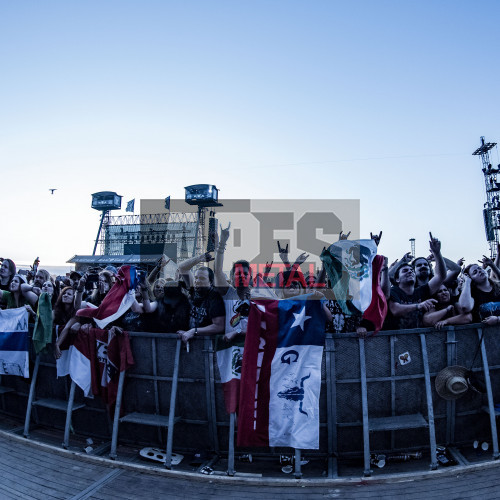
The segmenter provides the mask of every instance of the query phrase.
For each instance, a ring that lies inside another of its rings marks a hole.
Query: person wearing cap
[[[385,327],[397,329],[408,329],[422,327],[422,314],[430,310],[438,301],[430,297],[436,293],[446,277],[446,266],[443,258],[441,254],[441,242],[430,233],[430,250],[433,255],[436,262],[436,272],[432,279],[426,284],[416,288],[416,277],[414,268],[406,261],[402,262],[396,269],[394,276],[395,285],[391,286],[388,320]]]

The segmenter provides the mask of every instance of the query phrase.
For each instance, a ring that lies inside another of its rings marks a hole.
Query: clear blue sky
[[[426,254],[428,230],[442,239],[445,256],[475,260],[487,251],[482,218],[484,186],[479,160],[471,155],[483,134],[488,141],[500,142],[500,116],[498,52],[500,3],[496,1],[263,1],[66,1],[0,1],[0,57],[1,69],[0,159],[2,166],[2,255],[26,264],[38,255],[45,265],[62,264],[74,254],[90,254],[98,225],[98,213],[90,209],[90,193],[112,189],[127,199],[183,197],[185,185],[207,182],[219,186],[221,198],[356,198],[361,200],[361,230],[364,237],[372,231],[384,230],[380,251],[393,259],[409,250],[408,238],[416,237],[418,254]],[[497,150],[492,150],[493,163],[499,163]],[[52,197],[47,189],[59,188]]]

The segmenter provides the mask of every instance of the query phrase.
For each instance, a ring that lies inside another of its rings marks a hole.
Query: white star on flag
[[[300,326],[303,331],[304,331],[304,325],[305,321],[311,318],[311,316],[306,316],[305,313],[305,305],[300,313],[293,313],[295,319],[291,327],[292,328],[297,327],[295,326]]]

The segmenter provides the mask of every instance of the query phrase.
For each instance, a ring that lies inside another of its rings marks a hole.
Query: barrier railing
[[[441,331],[430,329],[382,332],[363,340],[352,334],[327,335],[322,366],[322,385],[320,401],[320,449],[308,451],[308,455],[328,458],[328,477],[337,476],[337,459],[364,455],[364,474],[370,475],[370,451],[430,449],[432,469],[436,467],[435,452],[436,443],[447,445],[470,443],[476,439],[491,440],[494,459],[499,457],[496,421],[494,394],[500,383],[500,329],[476,324],[447,328]],[[189,353],[183,347],[178,360],[176,415],[178,419],[173,436],[173,449],[179,451],[208,450],[215,454],[233,453],[230,446],[230,417],[225,411],[223,396],[211,338],[197,338],[190,342]],[[143,332],[130,332],[135,366],[127,371],[122,400],[123,409],[128,413],[136,412],[168,416],[178,335]],[[471,370],[485,379],[486,395],[470,391],[457,400],[447,401],[438,396],[434,387],[434,378],[444,367],[458,364],[469,368],[483,332],[484,338]],[[79,434],[110,438],[113,433],[112,421],[104,405],[96,401],[85,400],[86,406],[73,415],[73,427]],[[68,382],[55,379],[54,362],[52,355],[42,355],[38,377],[39,391],[50,397],[67,398]],[[28,384],[21,378],[4,376],[1,383],[15,391],[3,393],[6,412],[20,416],[27,410],[19,396],[28,397]],[[130,428],[133,423],[124,421],[120,425],[119,441],[147,443],[165,442],[163,431],[148,427]],[[64,416],[56,417],[47,409],[44,413],[38,412],[37,418],[40,423],[64,428]],[[83,401],[83,395],[77,390],[74,402]],[[281,450],[258,450],[262,453],[278,454]]]

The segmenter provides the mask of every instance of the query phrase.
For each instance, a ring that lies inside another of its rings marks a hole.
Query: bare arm
[[[436,264],[435,273],[434,277],[430,280],[428,284],[431,296],[436,292],[443,283],[446,278],[446,265],[442,256],[441,251],[441,243],[438,239],[433,237],[431,232],[429,233],[430,237],[430,250],[434,257]]]
[[[21,291],[23,295],[31,306],[34,307],[38,301],[39,296],[32,290],[36,287],[33,287],[32,285],[24,284],[25,283],[21,284]]]
[[[135,312],[144,313],[152,313],[156,311],[157,307],[157,301],[151,302],[150,301],[149,295],[147,293],[143,292],[143,300],[142,304],[138,304],[137,311]]]
[[[54,349],[55,350],[54,354],[57,360],[61,357],[60,345],[62,344],[70,331],[74,325],[78,330],[80,326],[79,321],[77,317],[72,317],[66,324],[64,328],[58,338],[55,344]]]
[[[220,316],[212,319],[212,324],[204,327],[193,328],[187,331],[180,330],[177,332],[181,338],[183,342],[187,342],[196,335],[196,330],[199,335],[208,336],[213,335],[224,332],[225,324],[225,316]]]
[[[469,276],[465,275],[464,277],[464,281],[461,294],[458,301],[458,305],[464,313],[471,312],[474,306],[474,300],[471,295],[471,280]]]
[[[460,314],[441,321],[438,321],[434,326],[439,329],[445,326],[452,325],[456,325],[467,324],[472,322],[472,314],[470,313],[463,313],[465,314]]]
[[[291,266],[288,256],[288,242],[286,246],[287,247],[281,247],[279,240],[277,243],[278,245],[278,250],[280,257],[280,258],[285,266],[286,269],[289,269]]]
[[[433,326],[439,321],[443,320],[446,316],[448,314],[454,311],[454,307],[451,305],[446,308],[437,311],[434,309],[424,314],[423,318],[423,322],[424,326]]]
[[[221,228],[221,232],[220,239],[216,237],[216,232],[214,233],[216,241],[216,248],[214,268],[214,282],[215,286],[220,290],[221,295],[224,295],[229,287],[223,272],[223,267],[224,253],[226,244],[229,237],[229,233],[230,223],[226,229]]]
[[[388,264],[388,258],[384,256],[384,262],[383,266],[381,270],[380,279],[380,286],[387,300],[390,296],[390,289],[391,285],[389,277]]]
[[[74,306],[76,310],[80,309],[82,305],[83,292],[84,292],[87,276],[86,272],[79,281],[75,292],[74,302]]]
[[[422,310],[427,311],[434,306],[438,302],[434,299],[428,299],[420,303],[414,304],[401,304],[392,300],[389,300],[389,308],[392,314],[396,317],[402,317],[407,315],[412,312]]]
[[[443,257],[445,264],[447,268],[446,278],[445,279],[444,284],[448,286],[454,282],[457,278],[459,275],[461,270],[461,266],[454,262],[449,259]]]

